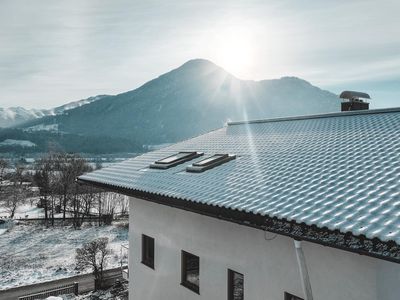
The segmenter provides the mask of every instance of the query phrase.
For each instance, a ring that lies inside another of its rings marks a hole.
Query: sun
[[[217,37],[215,49],[217,63],[236,76],[245,78],[253,64],[254,54],[254,48],[252,39],[250,34],[248,34],[245,30],[238,28],[233,28],[220,33]]]

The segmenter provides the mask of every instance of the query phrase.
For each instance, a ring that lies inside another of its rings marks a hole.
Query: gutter
[[[302,286],[305,298],[305,300],[313,300],[313,297],[311,285],[310,281],[306,262],[302,247],[301,241],[297,240],[294,240],[294,243],[296,254],[298,264]]]

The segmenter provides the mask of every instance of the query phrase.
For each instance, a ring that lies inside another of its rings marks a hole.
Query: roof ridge
[[[314,119],[334,117],[344,117],[357,115],[378,114],[383,113],[400,112],[400,107],[395,107],[393,108],[384,108],[380,109],[362,110],[355,111],[335,112],[322,114],[308,115],[304,115],[288,117],[282,117],[266,119],[247,120],[239,121],[228,122],[227,124],[228,126],[237,125],[273,122],[288,121],[301,120]]]

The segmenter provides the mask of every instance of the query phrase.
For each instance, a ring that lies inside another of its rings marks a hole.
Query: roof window
[[[157,161],[150,165],[150,168],[161,169],[167,169],[183,163],[187,161],[191,160],[200,156],[204,154],[200,152],[177,152],[179,153],[164,158]]]
[[[192,164],[192,165],[187,167],[186,170],[188,172],[203,172],[207,170],[215,167],[225,163],[236,158],[236,156],[235,155],[223,154],[216,154],[211,156]]]

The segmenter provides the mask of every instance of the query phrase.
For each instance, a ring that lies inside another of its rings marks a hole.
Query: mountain
[[[26,109],[22,107],[11,107],[9,108],[0,108],[0,127],[9,127],[18,125],[23,123],[29,120],[40,118],[44,116],[46,116],[46,114],[43,110],[35,109]]]
[[[256,81],[240,80],[211,62],[203,59],[195,59],[187,62],[178,68],[166,73],[134,90],[114,96],[105,96],[95,102],[65,111],[60,114],[44,117],[25,124],[23,128],[32,127],[37,128],[49,126],[53,126],[61,132],[87,136],[106,136],[122,138],[137,141],[145,145],[150,145],[175,142],[223,126],[226,121],[312,114],[339,111],[340,101],[335,94],[320,89],[301,79],[294,77],[284,77],[280,79]]]
[[[61,114],[68,110],[87,104],[100,99],[106,95],[100,95],[98,96],[92,97],[85,99],[76,101],[51,109],[26,109],[22,107],[0,108],[0,127],[6,128],[20,125],[29,121],[47,116]]]

